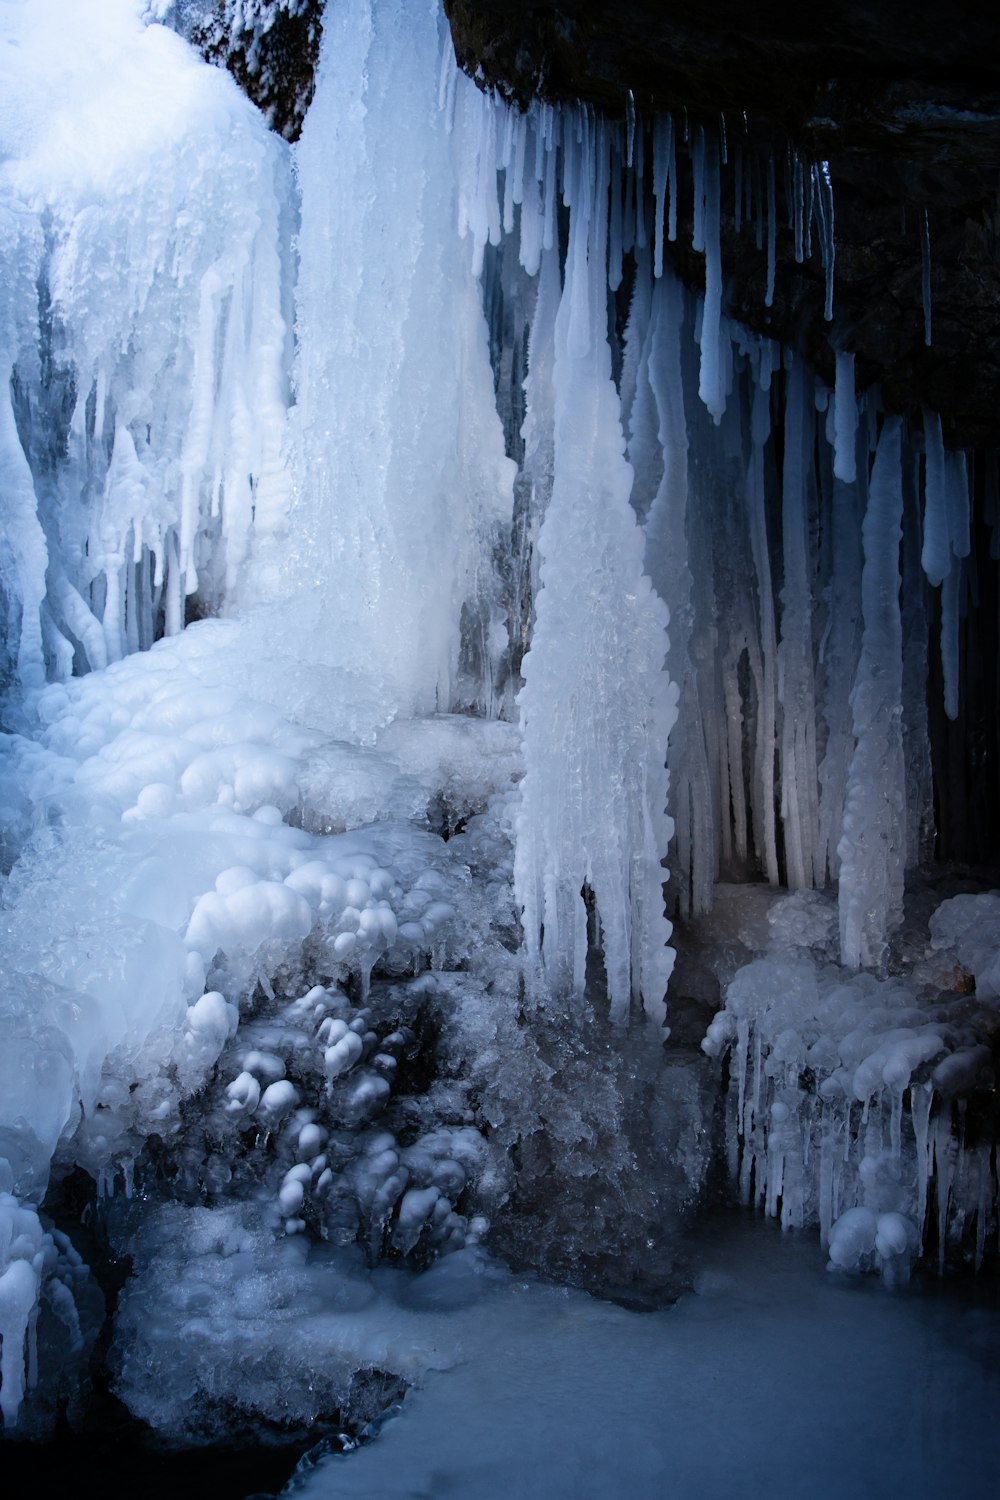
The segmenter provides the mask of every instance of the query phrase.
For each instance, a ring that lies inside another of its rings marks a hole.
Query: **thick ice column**
[[[347,0],[328,12],[316,92],[298,150],[302,213],[298,324],[301,353],[296,376],[299,415],[293,427],[297,496],[292,528],[299,534],[290,568],[293,606],[330,661],[368,681],[386,714],[450,708],[458,658],[462,604],[475,592],[478,574],[488,577],[492,528],[511,515],[513,466],[506,458],[494,401],[484,319],[467,247],[455,234],[458,212],[452,136],[438,100],[440,18],[432,7],[414,8],[397,0]],[[465,78],[456,80],[455,148],[476,150],[467,133],[482,111],[477,89]]]
[[[520,695],[526,768],[517,831],[515,881],[527,951],[542,959],[547,980],[556,990],[581,994],[584,984],[589,919],[581,888],[590,887],[600,923],[612,1016],[622,1021],[639,996],[647,1012],[659,1021],[673,958],[663,906],[661,863],[670,838],[665,763],[667,738],[676,712],[676,693],[665,672],[667,611],[644,574],[644,541],[629,499],[633,475],[624,455],[620,408],[606,335],[607,145],[589,140],[576,148],[566,182],[571,199],[570,237],[564,286],[553,331],[554,467],[552,496],[540,534],[541,580],[534,635],[523,669],[525,684]],[[546,358],[533,335],[532,359]]]
[[[838,845],[842,828],[846,787],[855,745],[850,700],[859,656],[862,626],[860,585],[862,566],[861,530],[864,499],[860,482],[848,484],[834,477],[830,510],[830,576],[828,588],[828,627],[824,648],[824,691],[821,711],[827,727],[825,749],[819,770],[820,791],[816,881],[836,880],[840,866]]]
[[[864,624],[860,659],[851,702],[856,743],[849,776],[840,857],[839,909],[842,961],[851,967],[884,965],[890,932],[902,915],[903,875],[906,844],[906,821],[902,719],[902,629],[900,609],[900,551],[902,508],[901,457],[901,419],[888,418],[877,448],[863,530],[862,604]]]
[[[788,886],[793,889],[813,886],[816,876],[816,843],[818,835],[818,790],[812,620],[809,489],[815,424],[811,385],[806,389],[806,373],[800,359],[786,354],[787,369],[782,492],[783,585],[781,593],[781,637],[778,655],[778,694],[782,712],[781,745],[782,813]]]

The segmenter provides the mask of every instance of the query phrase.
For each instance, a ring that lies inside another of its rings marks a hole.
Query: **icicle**
[[[812,170],[816,187],[816,199],[820,216],[822,263],[825,275],[824,319],[831,322],[833,315],[833,299],[835,256],[835,237],[833,189],[828,162],[824,161]]]
[[[765,306],[769,307],[773,305],[776,269],[776,221],[777,217],[775,195],[775,170],[773,153],[768,155],[767,170],[767,280],[765,294]]]
[[[701,331],[701,356],[699,394],[717,425],[725,409],[726,396],[721,354],[721,313],[722,279],[720,235],[720,188],[718,150],[716,142],[699,130],[702,186],[704,197],[703,224],[703,241],[706,259],[705,295]]]
[[[941,597],[941,661],[944,691],[944,710],[950,720],[954,721],[958,718],[959,704],[959,621],[963,570],[960,563],[955,562],[943,582]]]
[[[962,452],[948,451],[945,455],[945,482],[949,540],[953,557],[967,558],[971,550],[971,512],[968,473],[966,455]]]
[[[629,88],[627,92],[626,105],[626,166],[630,171],[633,167],[634,153],[634,145],[636,125],[636,117],[633,90]]]
[[[946,1104],[938,1113],[933,1125],[933,1149],[935,1172],[935,1191],[937,1211],[938,1263],[939,1274],[944,1274],[948,1236],[949,1210],[956,1155],[956,1146],[951,1129],[951,1108]]]
[[[612,157],[611,178],[611,202],[609,228],[609,287],[612,292],[617,291],[622,281],[623,272],[622,177],[620,158],[615,152]]]
[[[671,678],[681,684],[681,710],[671,746],[671,805],[675,820],[678,869],[673,873],[680,886],[679,899],[682,912],[702,913],[710,909],[717,868],[713,802],[702,721],[698,676],[690,657],[695,618],[687,521],[689,498],[688,473],[689,456],[681,357],[684,293],[678,281],[669,274],[654,288],[648,375],[659,418],[658,437],[662,452],[662,473],[646,524],[646,565],[660,597],[671,602],[671,627],[667,665]]]
[[[537,274],[540,265],[544,230],[543,208],[538,181],[530,179],[525,187],[521,208],[519,255],[520,263],[528,276],[533,277]]]
[[[693,211],[691,248],[696,252],[705,253],[705,150],[706,140],[704,128],[697,125],[692,142],[691,159],[693,190]]]
[[[910,1091],[911,1119],[915,1137],[917,1178],[917,1225],[922,1235],[927,1212],[928,1188],[932,1167],[929,1140],[929,1120],[934,1091],[930,1082],[912,1084]]]
[[[544,183],[544,213],[542,247],[544,251],[551,251],[556,243],[556,197],[557,193],[556,176],[557,153],[553,144],[547,147]]]
[[[948,504],[945,455],[939,414],[924,410],[925,467],[924,506],[924,536],[921,562],[925,573],[931,585],[940,586],[951,567]]]
[[[857,409],[855,387],[854,354],[837,351],[835,365],[834,426],[834,476],[846,484],[853,484],[856,479]]]
[[[918,504],[919,457],[913,450],[904,450],[903,614],[903,740],[906,769],[906,806],[907,810],[906,867],[909,871],[933,858],[934,836],[934,792],[931,766],[927,694],[929,630],[926,604],[927,590],[920,562],[920,516]]]
[[[655,122],[653,140],[654,152],[653,185],[655,203],[654,252],[654,276],[658,279],[663,275],[663,254],[665,203],[669,173],[669,160],[671,116],[665,116]]]
[[[77,639],[85,655],[87,666],[91,669],[98,669],[107,666],[107,652],[103,628],[75,586],[61,572],[50,577],[49,598],[58,608],[62,619],[71,635]]]
[[[449,36],[442,48],[438,95],[438,106],[444,117],[447,133],[452,134],[454,124],[456,92],[459,70],[453,45]]]
[[[645,222],[644,142],[644,132],[640,129],[637,135],[635,153],[635,231],[634,242],[636,249],[644,249],[647,244],[647,236]]]
[[[670,242],[675,242],[677,237],[678,185],[676,155],[675,122],[672,114],[667,116],[667,144],[666,148],[667,158],[667,182],[668,194],[667,237]]]
[[[931,256],[928,209],[924,208],[922,216],[921,225],[922,296],[924,325],[924,346],[930,347],[932,343],[931,271]]]

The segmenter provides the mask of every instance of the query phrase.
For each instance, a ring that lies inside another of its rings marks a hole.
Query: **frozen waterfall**
[[[932,743],[966,715],[977,603],[997,554],[997,466],[945,448],[939,418],[893,416],[841,349],[832,390],[797,356],[726,316],[721,205],[767,254],[766,305],[782,238],[816,271],[830,318],[836,289],[834,197],[827,164],[765,159],[737,135],[677,118],[606,120],[584,106],[511,108],[459,73],[439,7],[396,0],[330,0],[312,108],[294,149],[277,140],[227,75],[206,65],[139,0],[34,0],[0,6],[0,368],[0,847],[5,985],[0,1004],[0,1401],[5,1426],[42,1433],[77,1392],[105,1313],[65,1221],[70,1174],[88,1173],[107,1254],[133,1257],[108,1356],[118,1394],[150,1425],[184,1442],[226,1440],[229,1419],[297,1430],[369,1398],[359,1371],[405,1387],[437,1360],[403,1275],[445,1258],[484,1277],[484,1244],[555,1277],[654,1298],[674,1284],[679,1231],[702,1197],[714,1149],[709,1123],[727,1059],[724,1147],[740,1195],[792,1227],[815,1226],[833,1264],[904,1280],[918,1256],[983,1264],[1000,1232],[990,1107],[1000,968],[995,892],[941,890],[913,915],[905,887],[931,856],[943,773]],[[705,263],[704,296],[684,288],[670,264],[687,223]],[[184,1338],[195,1309],[206,1340]]]

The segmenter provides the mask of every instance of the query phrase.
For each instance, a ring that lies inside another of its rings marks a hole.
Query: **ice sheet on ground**
[[[349,1455],[330,1457],[285,1492],[311,1500],[377,1496],[386,1500],[455,1494],[483,1500],[622,1500],[720,1500],[737,1493],[749,1500],[797,1500],[805,1491],[824,1500],[903,1493],[917,1500],[939,1500],[958,1484],[969,1500],[992,1498],[1000,1446],[994,1415],[1000,1392],[1000,1315],[996,1309],[908,1294],[887,1298],[868,1285],[824,1277],[819,1249],[747,1221],[715,1224],[700,1246],[697,1288],[670,1311],[644,1315],[508,1275],[485,1275],[478,1259],[467,1253],[446,1259],[401,1297],[409,1312],[424,1320],[424,1338],[451,1367],[427,1375],[370,1442]]]

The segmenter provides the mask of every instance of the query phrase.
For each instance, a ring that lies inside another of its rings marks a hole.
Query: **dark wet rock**
[[[226,67],[247,95],[261,109],[272,128],[291,142],[297,139],[312,95],[319,48],[324,0],[171,0],[161,18],[188,38],[210,62]]]

